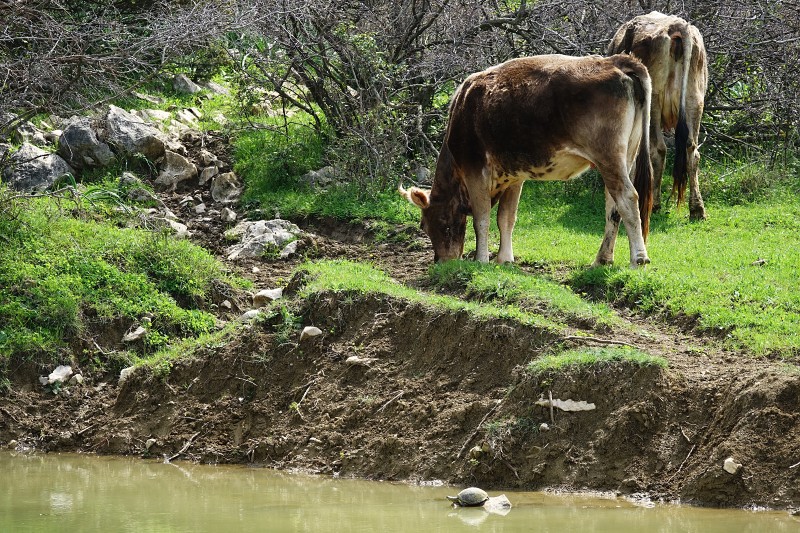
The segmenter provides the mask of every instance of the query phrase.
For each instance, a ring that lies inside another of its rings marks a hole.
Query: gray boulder
[[[211,194],[214,201],[226,204],[235,203],[241,195],[242,189],[238,180],[233,172],[223,173],[212,177]]]
[[[304,234],[296,225],[288,221],[280,219],[274,219],[267,221],[263,220],[255,222],[245,221],[239,224],[234,228],[225,233],[226,238],[235,238],[241,236],[241,242],[228,248],[228,260],[258,257],[270,250],[282,250],[289,244],[295,241]]]
[[[179,74],[174,77],[173,82],[173,87],[177,92],[182,93],[195,94],[201,91],[203,89],[186,76],[182,74]]]
[[[106,116],[106,136],[105,140],[119,154],[128,155],[141,154],[151,161],[155,161],[164,156],[165,150],[164,142],[160,137],[157,129],[136,116],[118,107],[111,105]]]
[[[161,170],[155,181],[156,186],[163,190],[174,191],[179,183],[197,177],[198,173],[197,167],[185,157],[172,151],[166,151],[165,156],[160,166]]]
[[[107,166],[114,161],[115,156],[107,144],[99,140],[88,118],[77,118],[63,130],[60,137],[58,151],[59,155],[75,169],[80,170],[87,168]]]
[[[68,174],[74,174],[74,170],[59,155],[49,153],[31,144],[27,143],[10,156],[10,163],[3,171],[3,179],[13,188],[19,190],[40,190],[48,188],[59,178]]]

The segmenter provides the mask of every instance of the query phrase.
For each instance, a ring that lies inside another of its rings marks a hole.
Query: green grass
[[[152,319],[146,350],[156,350],[174,338],[190,337],[209,332],[214,328],[214,317],[200,308],[207,299],[213,283],[232,282],[220,264],[204,250],[185,241],[178,241],[163,234],[133,229],[124,229],[93,218],[98,214],[83,203],[76,204],[82,209],[66,209],[74,206],[67,202],[42,199],[17,204],[4,197],[0,200],[0,337],[0,358],[16,357],[33,357],[41,361],[58,359],[60,351],[76,336],[80,337],[87,327],[88,321],[108,323],[118,320],[129,323],[138,323],[144,315]],[[83,216],[73,217],[71,212],[77,212]]]
[[[449,296],[425,293],[395,282],[384,272],[368,264],[337,260],[327,260],[305,264],[302,269],[309,275],[309,280],[302,293],[304,296],[325,291],[350,292],[361,294],[382,294],[416,303],[453,311],[466,311],[479,318],[489,318],[510,319],[529,326],[546,329],[556,333],[562,331],[565,326],[560,322],[537,313],[527,311],[516,305],[472,302]]]
[[[556,372],[583,367],[594,367],[618,364],[630,364],[641,367],[652,366],[663,368],[668,366],[667,360],[661,357],[653,356],[636,349],[628,347],[614,347],[610,348],[589,348],[569,350],[556,355],[545,356],[529,363],[526,368],[529,373],[537,375],[547,372]]]
[[[579,296],[567,287],[542,277],[526,274],[513,265],[482,264],[466,261],[452,261],[432,266],[430,274],[435,284],[464,291],[467,298],[485,302],[494,302],[515,305],[526,311],[542,314],[556,320],[564,319],[571,324],[592,327],[599,330],[605,330],[622,323],[605,303],[592,303]]]

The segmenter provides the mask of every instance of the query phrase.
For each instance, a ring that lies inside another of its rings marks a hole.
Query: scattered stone
[[[230,310],[232,309],[232,303],[228,300],[224,300],[218,305],[221,307],[225,309]]]
[[[211,92],[222,95],[229,96],[230,92],[228,88],[213,81],[208,81],[200,85],[205,88]]]
[[[79,385],[83,383],[84,379],[82,375],[80,374],[75,374],[70,378],[69,383],[71,385]]]
[[[490,497],[483,505],[484,510],[491,513],[505,515],[512,508],[512,504],[505,494],[494,497]]]
[[[319,189],[324,189],[338,183],[339,181],[335,168],[331,166],[326,166],[318,170],[313,170],[303,175],[301,179],[306,182],[312,187]]]
[[[364,358],[354,355],[349,357],[345,360],[345,364],[355,366],[363,366],[368,367],[376,359],[372,358]]]
[[[208,166],[202,169],[198,182],[200,186],[203,186],[219,174],[219,168],[215,165],[211,166]]]
[[[108,144],[98,139],[90,119],[73,117],[59,139],[58,153],[74,168],[80,170],[87,168],[103,167],[112,163],[116,159]]]
[[[58,155],[49,153],[29,143],[24,143],[22,147],[10,156],[10,163],[3,171],[3,179],[13,188],[19,190],[41,190],[46,189],[63,176],[74,174],[74,171],[64,159]]]
[[[71,366],[67,365],[58,365],[49,375],[47,379],[48,380],[48,384],[61,383],[67,382],[72,374],[72,370]]]
[[[48,144],[56,144],[59,140],[62,134],[63,134],[63,130],[55,129],[44,133],[44,137]]]
[[[172,114],[170,112],[158,109],[144,109],[136,111],[136,114],[144,120],[151,122],[160,127],[160,128],[166,126],[172,118]]]
[[[241,194],[241,186],[236,176],[232,171],[224,174],[219,174],[213,177],[211,188],[211,196],[216,201],[225,204],[237,202]]]
[[[230,208],[226,207],[222,209],[220,214],[220,218],[223,222],[227,223],[231,223],[236,221],[237,217],[237,213]]]
[[[240,321],[245,322],[249,322],[253,320],[262,314],[260,310],[254,309],[255,310],[250,310],[246,312],[240,317]]]
[[[187,238],[191,236],[187,226],[184,224],[175,220],[168,218],[166,218],[167,223],[173,232],[176,238],[181,239]]]
[[[9,441],[6,446],[9,449],[16,449],[18,445],[18,441],[13,439]]]
[[[163,190],[171,192],[176,190],[179,183],[195,178],[198,174],[197,167],[185,157],[177,153],[170,151],[166,151],[164,159],[161,163],[161,171],[155,181],[156,185]]]
[[[195,94],[201,91],[203,89],[186,76],[182,74],[177,74],[173,79],[173,87],[176,92],[182,93]]]
[[[211,165],[215,165],[218,159],[216,155],[205,149],[201,149],[198,155],[198,160],[202,166],[206,167]]]
[[[300,241],[299,240],[295,240],[286,245],[280,253],[279,256],[280,259],[286,259],[297,253],[298,246]]]
[[[234,239],[241,235],[241,242],[228,248],[228,260],[234,260],[245,258],[252,258],[260,256],[270,248],[275,250],[282,249],[290,242],[296,240],[303,233],[295,224],[281,219],[275,219],[268,221],[261,220],[256,222],[244,221],[225,233],[226,239]]]
[[[252,273],[255,274],[260,273],[260,268],[256,266],[253,266],[251,270]]]
[[[541,432],[545,432],[550,431],[550,428],[548,424],[546,423],[541,423],[539,427],[539,431]]]
[[[203,203],[201,203],[194,207],[195,214],[202,214],[206,212],[206,205]]]
[[[34,124],[29,121],[23,121],[17,125],[10,135],[12,141],[22,144],[23,143],[30,143],[38,145],[45,145],[47,142],[42,131],[37,128]]]
[[[134,187],[129,190],[127,194],[127,199],[133,202],[143,203],[152,201],[157,202],[159,198],[154,194],[148,190],[141,187]]]
[[[149,438],[145,443],[145,450],[148,451],[158,442],[155,438]]]
[[[158,130],[152,126],[143,122],[140,118],[114,105],[110,105],[106,118],[106,136],[105,141],[118,153],[125,155],[141,154],[151,161],[156,161],[165,155],[165,145],[159,134]]]
[[[283,293],[283,288],[277,288],[275,289],[268,289],[262,290],[257,293],[253,296],[253,303],[254,307],[258,308],[263,306],[270,302],[281,298]]]
[[[124,368],[120,371],[120,374],[118,382],[120,385],[126,381],[133,373],[134,372],[136,367],[132,366]]]
[[[130,332],[123,336],[122,342],[129,343],[138,341],[145,337],[148,331],[143,327],[139,326],[132,332]]]
[[[176,118],[178,121],[191,127],[198,127],[198,117],[188,109],[180,109],[176,114]]]
[[[742,464],[736,462],[733,457],[729,457],[724,460],[723,469],[728,473],[732,475],[736,474],[740,471],[743,466]]]
[[[142,93],[134,91],[132,94],[138,98],[146,101],[156,105],[164,104],[164,100],[162,98]]]
[[[316,327],[312,326],[308,326],[303,329],[301,333],[300,340],[302,341],[307,338],[312,338],[318,336],[322,334],[322,330]]]

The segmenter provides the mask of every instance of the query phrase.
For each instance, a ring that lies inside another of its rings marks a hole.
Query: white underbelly
[[[511,173],[504,172],[494,173],[492,181],[492,189],[498,189],[502,190],[510,186],[518,184],[527,180],[542,181],[565,181],[578,176],[590,168],[592,164],[586,158],[571,152],[564,151],[556,153],[544,166],[534,166]]]

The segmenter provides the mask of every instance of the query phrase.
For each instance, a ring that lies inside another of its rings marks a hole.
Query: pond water
[[[65,454],[27,455],[2,452],[0,456],[0,532],[129,532],[144,533],[251,532],[450,532],[461,531],[583,533],[671,532],[724,533],[800,532],[800,520],[782,512],[753,512],[737,510],[714,510],[671,505],[641,506],[622,499],[558,495],[530,492],[504,492],[515,506],[504,516],[473,508],[452,509],[444,497],[457,491],[451,487],[433,487],[300,475],[242,466],[215,466],[147,461],[136,458],[102,457]]]

